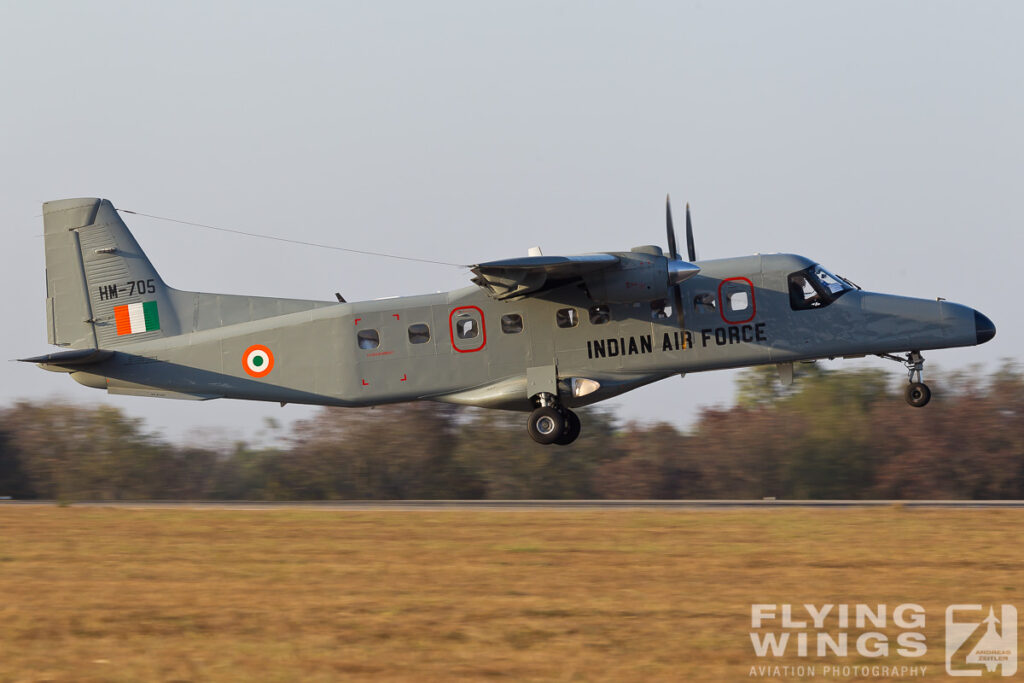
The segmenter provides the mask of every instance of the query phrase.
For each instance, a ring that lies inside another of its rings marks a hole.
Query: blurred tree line
[[[113,407],[24,402],[0,411],[0,496],[67,500],[177,499],[207,500],[445,499],[694,498],[1024,498],[1024,375],[1010,363],[988,377],[971,370],[931,381],[933,400],[925,409],[913,409],[903,402],[901,375],[878,369],[828,371],[811,364],[800,367],[796,384],[780,386],[773,367],[751,369],[740,375],[734,407],[705,409],[687,433],[669,424],[621,424],[612,412],[598,407],[581,411],[584,433],[572,447],[538,446],[525,433],[525,415],[425,402],[368,409],[322,409],[313,419],[296,423],[279,447],[262,447],[240,442],[222,449],[174,445],[146,431],[144,423]]]

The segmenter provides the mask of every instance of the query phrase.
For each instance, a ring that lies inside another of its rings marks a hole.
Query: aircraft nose
[[[986,316],[975,309],[974,314],[977,340],[977,344],[982,344],[992,339],[996,333],[996,329],[992,321]]]

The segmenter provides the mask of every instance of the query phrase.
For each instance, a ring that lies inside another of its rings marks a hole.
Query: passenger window
[[[731,311],[737,312],[744,311],[749,307],[749,300],[748,293],[744,291],[740,291],[738,292],[734,292],[729,295],[729,304]]]
[[[566,308],[564,309],[559,309],[556,313],[556,322],[558,327],[563,328],[569,328],[576,327],[579,322],[578,314],[575,308]]]
[[[590,323],[596,325],[604,324],[609,322],[611,318],[609,306],[605,305],[597,305],[589,308],[589,315]]]
[[[426,324],[414,324],[409,326],[408,333],[409,342],[413,344],[420,344],[427,343],[430,339],[430,335],[429,326]]]
[[[507,314],[501,316],[501,328],[503,333],[508,334],[517,334],[523,331],[524,327],[522,315],[516,314]]]
[[[365,350],[377,348],[379,346],[380,340],[378,331],[374,329],[358,330],[357,337],[359,348]]]
[[[471,339],[477,337],[479,333],[479,327],[477,321],[471,318],[458,320],[456,324],[456,334],[459,339]]]
[[[699,311],[703,310],[712,312],[716,310],[716,299],[714,295],[709,293],[703,293],[697,295],[694,299],[694,306],[695,310]]]
[[[672,314],[672,308],[665,299],[651,301],[651,316],[652,320],[659,320],[668,319]]]

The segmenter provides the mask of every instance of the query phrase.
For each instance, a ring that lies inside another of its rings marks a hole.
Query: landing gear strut
[[[909,384],[905,391],[905,398],[908,404],[914,407],[923,407],[929,403],[931,396],[930,388],[922,380],[922,373],[925,360],[919,351],[912,351],[904,357],[887,354],[879,354],[881,357],[901,363],[906,367],[909,374]]]
[[[557,398],[547,393],[538,395],[537,400],[540,405],[530,414],[528,421],[528,431],[531,437],[538,443],[546,445],[550,444],[567,445],[575,441],[581,433],[581,424],[577,414],[559,405]]]

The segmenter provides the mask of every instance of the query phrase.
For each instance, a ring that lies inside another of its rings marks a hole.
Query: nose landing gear
[[[878,354],[881,357],[901,363],[907,368],[909,375],[909,384],[905,391],[905,398],[908,404],[914,407],[923,407],[929,403],[931,396],[930,388],[922,380],[922,373],[925,360],[919,351],[911,351],[904,358],[890,354]]]
[[[559,405],[557,398],[550,394],[541,394],[536,398],[540,405],[529,416],[527,427],[531,438],[538,443],[546,445],[550,444],[567,445],[575,441],[581,433],[581,424],[578,416],[570,410]]]
[[[905,391],[905,398],[908,404],[914,407],[922,407],[930,401],[931,395],[930,389],[926,384],[919,382],[909,384]]]

